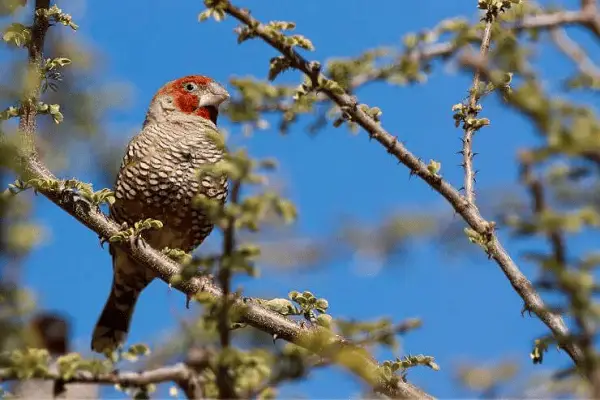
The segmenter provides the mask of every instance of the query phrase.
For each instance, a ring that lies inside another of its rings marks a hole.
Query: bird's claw
[[[104,236],[98,235],[98,237],[100,245],[101,248],[104,249],[104,245],[108,240],[109,239],[102,237]]]
[[[59,200],[60,204],[67,204],[71,203],[79,207],[85,207],[87,211],[91,210],[92,204],[88,200],[83,197],[74,189],[69,187],[64,187],[60,192],[60,198]]]
[[[60,193],[60,201],[61,203],[65,203],[75,201],[76,192],[73,189],[69,188],[64,188]]]
[[[131,247],[138,250],[147,248],[146,247],[146,243],[143,239],[143,238],[141,234],[132,234],[129,239]]]
[[[532,311],[525,303],[523,307],[521,310],[521,316],[524,317],[526,311],[531,318],[531,313]]]

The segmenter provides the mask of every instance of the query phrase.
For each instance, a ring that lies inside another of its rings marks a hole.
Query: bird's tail
[[[93,332],[91,344],[91,349],[96,352],[101,353],[111,352],[122,346],[126,340],[133,312],[140,292],[153,280],[147,276],[145,268],[136,264],[133,260],[124,253],[117,250],[113,256],[113,279],[111,291]]]

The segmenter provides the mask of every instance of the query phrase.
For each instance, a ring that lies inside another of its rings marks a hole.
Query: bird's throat
[[[211,121],[216,125],[217,124],[218,114],[218,110],[216,107],[212,106],[205,106],[197,109],[196,114],[197,115],[202,117]]]

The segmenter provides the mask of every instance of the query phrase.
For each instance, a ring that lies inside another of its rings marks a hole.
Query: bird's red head
[[[187,114],[194,115],[210,120],[216,124],[220,105],[229,98],[229,94],[224,87],[208,77],[200,75],[191,75],[166,83],[157,93],[153,99],[153,103],[159,99],[166,99],[167,103],[172,103],[174,110]]]

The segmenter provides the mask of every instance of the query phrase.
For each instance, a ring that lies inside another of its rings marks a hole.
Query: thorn
[[[474,152],[473,154],[472,152],[472,157],[474,157],[479,154],[478,152]]]
[[[464,191],[465,190],[464,186],[462,187],[461,188],[460,186],[459,191]]]
[[[273,342],[275,345],[276,340],[278,339],[278,335],[277,334],[273,334],[272,339],[273,337]]]
[[[185,305],[186,309],[190,309],[191,296],[188,294],[186,294],[186,303]]]
[[[524,304],[522,309],[521,310],[521,317],[524,317],[526,312],[527,313],[528,313],[531,318],[531,310]]]
[[[321,70],[321,66],[320,62],[316,61],[312,61],[309,63],[309,67],[313,73],[319,73]]]
[[[459,154],[464,155],[464,151],[462,150],[458,151],[454,154]]]

